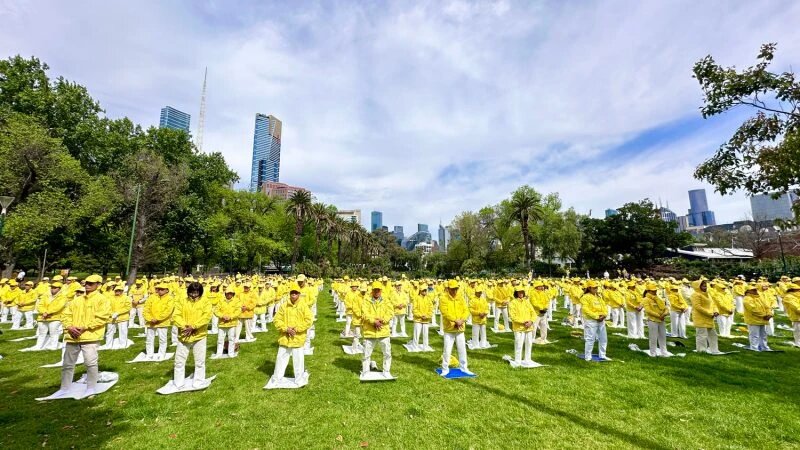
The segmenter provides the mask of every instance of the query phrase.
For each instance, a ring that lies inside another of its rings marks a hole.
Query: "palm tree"
[[[293,245],[293,252],[291,264],[293,268],[295,267],[298,257],[300,239],[302,235],[305,222],[308,220],[311,213],[312,203],[310,192],[303,190],[299,190],[292,195],[289,199],[286,207],[287,213],[295,218],[295,231]]]
[[[519,221],[522,232],[525,251],[525,260],[526,268],[530,269],[532,256],[535,256],[535,250],[531,241],[531,237],[529,231],[529,224],[531,221],[536,222],[542,219],[543,213],[541,202],[541,195],[535,191],[532,187],[526,185],[519,188],[513,193],[511,198],[512,214],[515,219]]]

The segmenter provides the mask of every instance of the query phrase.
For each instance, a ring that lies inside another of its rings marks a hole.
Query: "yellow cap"
[[[50,286],[51,288],[55,287],[60,288],[64,285],[59,281],[55,281],[51,283]]]
[[[459,282],[455,280],[449,280],[448,282],[447,280],[446,287],[449,288],[454,289],[459,288]]]
[[[299,288],[299,284],[295,282],[295,283],[290,284],[289,289],[290,294],[292,291],[300,293],[302,292],[300,286]]]
[[[103,280],[102,277],[96,274],[95,274],[88,276],[85,280],[86,283],[102,283]]]
[[[383,289],[383,286],[381,282],[379,281],[374,281],[371,286],[372,289],[379,289],[379,290]]]
[[[306,281],[307,279],[306,275],[302,274],[301,274],[296,277],[296,281],[299,282]]]

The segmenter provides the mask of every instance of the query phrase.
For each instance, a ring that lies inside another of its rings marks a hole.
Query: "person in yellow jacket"
[[[62,334],[62,327],[61,322],[64,310],[67,302],[66,293],[62,291],[62,283],[58,281],[54,281],[50,286],[50,293],[40,302],[39,307],[37,342],[35,348],[54,350],[58,349],[60,338]]]
[[[454,343],[455,344],[458,357],[459,367],[462,372],[468,375],[472,374],[468,368],[465,334],[466,323],[471,314],[465,301],[459,290],[460,286],[458,280],[450,280],[446,282],[444,295],[440,298],[440,309],[442,317],[442,330],[444,335],[441,376],[446,376],[449,372],[449,363]]]
[[[488,302],[484,294],[486,290],[485,286],[479,283],[474,287],[469,299],[469,308],[472,320],[472,336],[471,347],[474,349],[486,349],[491,347],[488,341],[486,325],[487,325],[487,318],[490,311]]]
[[[526,296],[525,288],[521,285],[517,285],[514,289],[513,297],[508,306],[512,330],[514,334],[514,362],[518,365],[525,367],[533,363],[531,358],[533,338],[535,325],[538,315],[532,303]],[[522,356],[524,348],[524,361]]]
[[[168,342],[168,332],[171,326],[171,319],[174,308],[174,301],[167,283],[160,282],[155,285],[155,295],[150,296],[145,304],[143,314],[146,321],[146,355],[148,359],[154,359],[161,360],[166,357]],[[157,356],[154,352],[154,342],[157,335],[159,343]]]
[[[266,285],[259,284],[258,288],[256,304],[254,312],[254,332],[264,332],[268,331],[267,322],[267,308],[271,301],[270,291]]]
[[[580,302],[584,319],[584,359],[587,361],[592,361],[592,353],[595,341],[598,341],[598,355],[600,360],[611,360],[606,356],[607,344],[607,333],[605,323],[607,312],[607,306],[597,294],[599,283],[594,280],[589,280],[586,285],[585,293],[581,296]]]
[[[542,280],[536,280],[533,284],[532,288],[529,292],[528,298],[534,310],[535,315],[533,331],[532,337],[533,341],[540,344],[544,344],[548,343],[547,337],[548,335],[548,310],[550,306],[550,299],[546,290],[546,286]],[[538,331],[539,336],[538,341],[536,337]]]
[[[735,308],[733,296],[728,290],[724,281],[720,280],[713,281],[709,290],[709,294],[717,307],[718,314],[715,319],[719,330],[718,335],[721,337],[730,337],[730,334],[733,322]]]
[[[145,327],[145,322],[143,312],[144,304],[149,294],[146,287],[144,279],[137,279],[129,290],[130,306],[128,328],[141,328]],[[138,317],[138,324],[134,323]]]
[[[236,330],[237,339],[240,343],[243,340],[240,339],[242,327],[245,331],[245,337],[243,342],[251,342],[255,340],[252,331],[257,300],[257,294],[252,289],[252,285],[249,281],[242,285],[242,291],[239,297],[242,304],[242,310]]]
[[[680,287],[676,284],[671,284],[667,291],[667,297],[669,301],[670,315],[670,334],[672,337],[683,338],[687,338],[686,330],[688,310],[688,305],[680,292]]]
[[[128,338],[128,329],[131,301],[129,296],[125,295],[125,284],[119,283],[113,289],[113,294],[110,299],[112,314],[106,330],[105,342],[103,346],[104,349],[123,348],[127,348]],[[118,328],[119,332],[119,339],[115,342],[114,337]]]
[[[34,329],[34,311],[38,297],[37,291],[34,288],[34,283],[31,281],[26,281],[23,285],[23,290],[19,295],[16,302],[19,320],[17,327],[19,329]],[[21,319],[22,320],[24,317],[25,323],[23,327]],[[11,329],[15,329],[13,325]]]
[[[172,317],[173,324],[179,329],[179,339],[176,351],[172,383],[178,388],[182,388],[185,384],[185,367],[190,351],[194,356],[194,373],[191,379],[194,387],[201,387],[207,384],[205,377],[205,369],[208,327],[212,313],[211,303],[203,294],[204,288],[199,282],[193,281],[186,286],[186,296],[177,300]]]
[[[221,285],[219,281],[214,281],[210,283],[209,288],[204,294],[205,297],[207,297],[212,307],[212,311],[221,300],[223,296],[222,292],[220,292],[220,285]],[[211,321],[211,328],[209,331],[210,334],[217,334],[218,330],[218,326],[219,318],[214,314],[212,314]]]
[[[412,346],[417,349],[431,352],[432,348],[429,344],[429,330],[434,312],[434,294],[429,291],[426,285],[422,284],[419,288],[417,293],[414,297],[413,316],[413,320],[414,324]]]
[[[655,282],[650,281],[646,283],[643,300],[645,313],[648,321],[649,341],[649,353],[651,357],[669,357],[674,356],[668,350],[666,346],[666,328],[665,319],[669,315],[669,311],[664,300],[658,295],[659,287]]]
[[[604,300],[611,310],[610,315],[612,328],[626,328],[625,319],[626,315],[624,306],[625,302],[624,294],[620,291],[614,282],[608,282],[602,295]]]
[[[493,331],[497,332],[501,331],[500,326],[501,316],[502,318],[504,328],[502,330],[508,331],[510,327],[508,309],[508,303],[510,302],[512,293],[508,290],[507,281],[501,279],[498,284],[494,289],[493,297],[495,302],[495,318]]]
[[[391,337],[407,337],[406,326],[406,315],[408,311],[408,306],[410,302],[409,295],[402,289],[402,281],[399,280],[394,282],[394,288],[391,296],[394,312],[394,316],[391,323]]]
[[[718,337],[714,325],[714,320],[718,313],[716,306],[714,302],[708,293],[708,281],[703,279],[692,282],[693,293],[691,299],[692,307],[692,320],[694,324],[696,332],[696,351],[699,353],[707,353],[716,354],[720,353],[718,346]]]
[[[745,287],[745,296],[743,300],[744,314],[744,319],[748,329],[750,350],[757,351],[770,351],[767,341],[767,328],[769,321],[773,316],[772,305],[763,297],[758,294],[758,285],[754,285]]]
[[[218,319],[218,337],[217,342],[216,357],[222,357],[224,354],[225,344],[227,339],[228,356],[233,357],[237,356],[236,347],[238,344],[238,337],[236,334],[236,329],[242,310],[242,304],[236,293],[234,285],[228,285],[224,292],[224,296],[213,309],[213,313]]]
[[[295,383],[302,383],[308,376],[304,367],[304,347],[306,340],[306,334],[313,322],[313,314],[309,304],[301,300],[301,288],[294,282],[289,289],[289,296],[288,301],[282,302],[275,314],[274,324],[279,334],[278,339],[278,350],[274,372],[270,381],[280,383],[284,381],[285,373],[290,359],[292,360]]]
[[[391,376],[391,364],[392,360],[389,323],[394,314],[393,305],[382,296],[383,284],[379,281],[374,281],[372,285],[371,295],[363,300],[361,304],[361,324],[364,341],[364,348],[362,360],[362,376],[369,373],[372,367],[371,357],[375,346],[380,346],[383,356],[382,368],[384,375]]]
[[[98,343],[102,339],[105,326],[111,315],[111,307],[110,302],[98,289],[103,279],[98,275],[90,275],[85,280],[85,285],[75,289],[75,296],[67,305],[64,310],[62,320],[65,333],[65,346],[61,376],[61,387],[54,395],[66,394],[70,389],[73,381],[74,371],[78,355],[82,353],[87,373],[87,387],[85,392],[86,396],[94,394],[99,374],[98,349]]]
[[[14,281],[14,285],[16,288],[16,281],[3,278],[0,281],[0,323],[5,323],[10,321],[11,305],[15,300],[15,298],[11,299],[11,290],[10,281]]]
[[[789,320],[792,324],[793,334],[793,343],[795,347],[800,347],[800,285],[793,281],[787,283],[784,287],[785,292],[782,300],[784,308]]]
[[[359,293],[359,287],[360,283],[356,280],[349,280],[347,288],[348,289],[341,298],[342,303],[344,304],[345,314],[345,326],[344,330],[341,334],[341,337],[350,338],[354,336],[353,331],[353,322],[354,312],[353,310],[356,303],[360,302],[362,297]]]
[[[625,307],[627,314],[627,337],[630,339],[642,339],[645,337],[644,332],[643,319],[644,315],[643,310],[644,306],[642,296],[638,293],[635,281],[629,281],[627,288],[624,292],[625,300]]]
[[[774,309],[778,308],[777,292],[770,284],[765,278],[759,282],[761,289],[759,293],[765,300]],[[770,337],[775,334],[775,329],[774,318],[771,318],[768,325],[767,329],[767,333]]]

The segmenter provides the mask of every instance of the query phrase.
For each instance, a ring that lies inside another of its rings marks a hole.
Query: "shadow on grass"
[[[465,385],[479,389],[491,394],[520,404],[528,408],[532,408],[540,412],[568,420],[574,424],[595,432],[599,434],[609,435],[626,442],[636,447],[652,449],[667,449],[669,448],[655,441],[620,430],[612,428],[605,424],[596,423],[592,421],[572,413],[557,409],[535,400],[530,399],[514,393],[509,393],[494,387],[488,386],[478,381],[474,381]]]

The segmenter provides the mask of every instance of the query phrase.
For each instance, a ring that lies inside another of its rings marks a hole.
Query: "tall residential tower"
[[[282,122],[274,116],[262,114],[256,114],[253,147],[251,172],[250,191],[255,192],[259,190],[259,186],[265,182],[279,182],[281,142]]]
[[[185,131],[188,135],[190,128],[190,115],[170,106],[165,106],[161,111],[160,115],[159,128],[167,128],[181,130]]]

